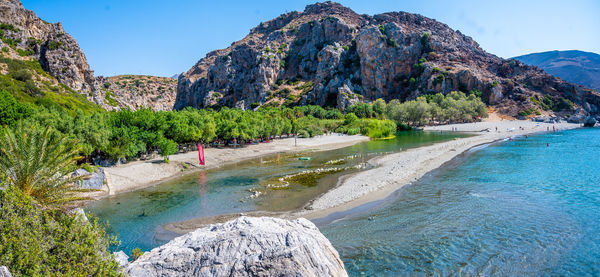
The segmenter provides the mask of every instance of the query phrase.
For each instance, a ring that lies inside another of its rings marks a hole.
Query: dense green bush
[[[535,95],[531,97],[532,102],[544,110],[551,110],[555,112],[559,112],[565,110],[570,111],[574,109],[574,103],[571,101],[562,97],[557,100],[553,97],[549,95],[544,95],[540,101]]]
[[[371,138],[385,138],[393,136],[397,129],[396,123],[390,120],[370,119],[358,119],[350,121],[352,122],[341,126],[337,129],[338,132],[345,133],[349,135],[361,134],[369,136]]]
[[[14,126],[20,119],[29,117],[34,111],[32,107],[26,104],[19,102],[9,93],[5,91],[0,91],[0,125]]]
[[[461,92],[451,92],[450,94],[444,95],[440,93],[432,95],[419,97],[417,100],[408,101],[401,103],[397,100],[390,101],[387,105],[387,118],[394,120],[401,127],[404,123],[411,126],[419,126],[429,124],[435,122],[439,123],[456,122],[471,122],[487,116],[487,109],[485,104],[474,93],[467,96]]]
[[[108,236],[94,217],[88,222],[79,217],[63,213],[40,209],[33,204],[30,198],[24,195],[16,189],[10,187],[5,190],[0,190],[0,264],[8,267],[13,276],[121,276],[118,266],[108,250],[109,245],[117,241],[113,238]]]

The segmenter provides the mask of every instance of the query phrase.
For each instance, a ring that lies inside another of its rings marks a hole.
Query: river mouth
[[[84,210],[98,216],[101,222],[108,222],[107,229],[109,233],[116,235],[121,242],[119,249],[128,252],[138,247],[145,251],[149,250],[166,242],[174,236],[172,232],[165,230],[164,225],[205,218],[223,218],[229,215],[254,212],[275,213],[284,213],[303,208],[312,200],[336,186],[340,177],[369,168],[367,161],[375,157],[411,148],[468,136],[468,134],[445,132],[401,132],[393,139],[368,141],[340,149],[324,151],[310,151],[272,155],[228,165],[204,171],[195,172],[160,184],[156,186],[108,197],[91,203]],[[300,158],[310,156],[310,160]]]
[[[594,162],[600,154],[600,129],[583,129],[516,138],[512,141],[490,144],[465,153],[441,167],[427,174],[413,184],[404,187],[386,199],[314,221],[340,254],[350,276],[444,275],[555,276],[579,276],[596,275],[600,270],[598,262],[600,258],[600,202],[600,171]]]

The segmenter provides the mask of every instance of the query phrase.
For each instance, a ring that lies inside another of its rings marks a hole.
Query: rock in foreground
[[[126,268],[125,273],[130,276],[348,276],[337,252],[326,238],[322,235],[314,224],[305,219],[287,220],[265,217],[242,217],[225,223],[208,226],[174,239],[170,242],[145,254]]]
[[[12,277],[12,276],[7,267],[5,266],[0,266],[0,277]]]

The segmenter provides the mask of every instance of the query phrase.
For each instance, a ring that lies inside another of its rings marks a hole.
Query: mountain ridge
[[[477,42],[442,23],[420,15],[403,12],[391,12],[371,16],[357,14],[350,9],[334,2],[324,2],[307,6],[303,12],[289,12],[253,28],[248,36],[226,48],[210,52],[179,78],[175,109],[191,106],[198,108],[216,106],[250,108],[262,105],[296,105],[311,104],[336,106],[342,109],[360,100],[373,101],[378,98],[408,100],[433,92],[447,93],[453,90],[481,92],[483,99],[503,113],[514,116],[525,110],[543,108],[537,103],[546,95],[556,102],[566,99],[574,102],[578,114],[597,113],[600,95],[586,88],[565,82],[538,69],[514,60],[505,60],[482,50]],[[280,89],[285,84],[293,86]]]
[[[600,55],[596,53],[577,50],[565,50],[563,51],[556,50],[552,51],[539,52],[523,55],[512,58],[533,66],[537,66],[549,73],[566,81],[582,85],[598,91],[600,90]]]

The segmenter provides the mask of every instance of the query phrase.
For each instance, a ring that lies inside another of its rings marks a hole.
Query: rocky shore
[[[294,221],[265,217],[242,217],[222,224],[210,225],[174,239],[168,243],[144,254],[135,261],[125,267],[124,271],[127,276],[347,276],[344,265],[335,249],[328,240],[321,234],[316,226],[308,220],[301,218]]]

